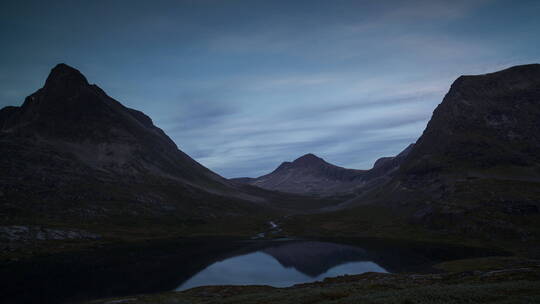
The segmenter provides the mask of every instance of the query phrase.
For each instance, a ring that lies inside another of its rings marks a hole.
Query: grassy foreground
[[[393,303],[398,304],[427,303],[540,303],[540,263],[529,261],[494,260],[487,258],[482,261],[466,261],[443,265],[441,267],[457,267],[466,268],[475,262],[479,262],[485,265],[491,265],[492,270],[451,272],[440,274],[393,274],[367,273],[359,275],[328,278],[321,282],[302,284],[287,288],[274,288],[267,286],[214,286],[194,288],[183,292],[171,292],[94,301],[89,303],[98,304],[134,303],[138,304],[199,303],[312,303]],[[513,268],[499,269],[502,263]]]

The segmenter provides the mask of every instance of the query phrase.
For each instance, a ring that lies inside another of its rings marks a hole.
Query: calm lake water
[[[209,285],[268,285],[276,287],[285,287],[300,283],[317,281],[325,278],[348,274],[360,274],[366,272],[389,272],[371,260],[367,252],[363,248],[326,242],[294,242],[292,243],[276,244],[268,248],[250,253],[228,258],[214,263],[194,275],[175,289],[179,291],[195,287]]]
[[[424,272],[433,270],[432,265],[447,260],[502,254],[484,249],[450,246],[435,244],[350,239],[332,240],[317,240],[253,241],[218,238],[198,238],[154,241],[100,248],[73,253],[67,253],[9,262],[0,262],[0,303],[74,303],[96,299],[175,290],[179,291],[203,285],[235,285],[260,284],[282,287],[347,274],[358,274],[366,272]]]

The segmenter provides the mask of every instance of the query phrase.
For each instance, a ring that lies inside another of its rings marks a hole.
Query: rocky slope
[[[254,179],[243,178],[238,181],[268,189],[297,193],[327,195],[350,193],[360,194],[351,204],[378,201],[402,201],[408,197],[415,197],[417,201],[436,200],[454,195],[458,192],[466,193],[470,196],[478,196],[475,191],[488,191],[491,186],[509,195],[490,195],[490,199],[502,202],[500,207],[510,212],[525,212],[537,210],[538,206],[534,201],[537,193],[533,190],[540,181],[540,120],[540,65],[532,64],[513,67],[499,72],[474,76],[461,76],[456,80],[440,105],[436,108],[426,129],[416,144],[411,145],[395,157],[383,157],[376,161],[371,170],[352,170],[334,166],[315,156],[308,154],[291,163],[284,163],[271,173]],[[519,192],[516,187],[527,187],[530,197],[513,192]],[[502,182],[504,190],[492,185],[486,185],[488,181],[496,184]],[[519,186],[509,186],[517,182]]]
[[[518,238],[525,240],[539,236],[539,227],[526,217],[537,217],[540,207],[540,64],[532,64],[514,67],[501,71],[484,75],[459,77],[453,84],[441,104],[436,108],[426,129],[404,162],[398,175],[387,190],[392,202],[398,196],[420,205],[414,215],[415,219],[431,227],[451,227],[452,230]]]
[[[349,195],[356,192],[363,191],[390,178],[399,168],[401,163],[414,145],[412,144],[395,157],[384,157],[377,160],[374,164],[373,168],[369,170],[348,169],[331,164],[313,154],[307,154],[291,162],[285,162],[272,172],[266,175],[256,178],[236,178],[231,180],[241,183],[245,183],[266,189],[308,195],[321,195],[326,196],[339,195]]]
[[[365,171],[363,170],[348,169],[333,165],[320,158],[313,154],[307,154],[291,162],[284,162],[272,172],[266,175],[256,178],[241,178],[233,179],[234,181],[246,183],[266,189],[294,193],[316,195],[329,195],[344,192],[350,192],[359,182]]]
[[[80,72],[64,64],[60,64],[53,69],[47,79],[44,87],[28,97],[21,107],[7,107],[1,110],[0,123],[3,139],[23,139],[42,146],[48,145],[52,148],[68,152],[89,169],[123,178],[145,174],[171,178],[197,186],[205,186],[211,184],[215,186],[228,185],[227,181],[202,166],[178,149],[172,140],[160,129],[154,126],[151,119],[141,112],[128,108],[106,95],[97,85],[90,85]]]
[[[214,218],[246,214],[259,210],[266,199],[255,194],[248,194],[236,185],[207,169],[178,149],[174,142],[143,113],[126,107],[109,96],[97,86],[89,83],[79,71],[64,64],[58,64],[51,72],[42,88],[26,98],[22,106],[0,109],[0,218],[3,223],[20,224],[45,224],[53,222],[91,223],[104,222],[108,223],[135,222],[142,218],[165,222],[164,217],[178,225]]]
[[[453,84],[440,105],[436,108],[426,129],[405,160],[394,182],[399,181],[406,188],[422,191],[428,196],[449,201],[458,200],[463,201],[468,192],[478,203],[496,205],[505,209],[516,203],[538,205],[538,194],[540,178],[540,64],[533,64],[513,67],[499,72],[484,75],[459,77]],[[520,185],[521,191],[511,191],[516,185]],[[486,186],[491,195],[484,192]]]
[[[440,105],[436,108],[426,129],[390,178],[341,205],[342,208],[351,208],[339,213],[326,215],[327,220],[333,222],[330,230],[339,231],[364,229],[363,233],[380,233],[391,226],[406,233],[405,227],[422,227],[447,234],[486,238],[492,240],[514,240],[534,243],[540,236],[540,158],[540,64],[532,64],[514,67],[501,71],[483,75],[459,77],[453,84]],[[526,245],[531,255],[540,256],[540,247]],[[383,222],[385,218],[392,218],[392,223],[374,222],[374,217]]]
[[[474,76],[461,76],[453,84],[441,104],[436,108],[428,125],[407,159],[403,172],[405,174],[427,174],[434,171],[461,171],[467,168],[467,173],[492,168],[510,166],[523,169],[537,167],[540,163],[540,126],[538,118],[540,117],[540,64],[532,64],[513,67],[496,73]]]

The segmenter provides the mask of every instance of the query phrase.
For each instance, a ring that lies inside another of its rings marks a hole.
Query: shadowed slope
[[[532,256],[539,256],[540,248],[536,240],[540,237],[540,144],[540,64],[530,64],[484,75],[459,77],[454,83],[442,102],[435,110],[426,130],[402,161],[401,165],[391,178],[339,206],[347,210],[311,218],[310,221],[323,221],[318,225],[328,231],[317,233],[340,233],[404,235],[408,237],[418,237],[418,231],[407,236],[408,231],[419,228],[455,236],[477,237],[490,240],[514,240]],[[303,225],[297,219],[293,219],[295,227]]]
[[[256,195],[246,194],[236,185],[207,169],[179,150],[172,140],[143,113],[126,107],[105,94],[98,86],[89,84],[84,76],[77,70],[64,64],[58,64],[51,72],[42,88],[26,98],[22,107],[6,107],[0,111],[0,151],[3,156],[0,160],[0,216],[7,223],[42,223],[50,220],[99,222],[108,219],[109,223],[122,222],[136,222],[138,218],[158,218],[169,217],[176,225],[188,221],[244,214],[261,209],[252,202],[263,203],[265,199]]]

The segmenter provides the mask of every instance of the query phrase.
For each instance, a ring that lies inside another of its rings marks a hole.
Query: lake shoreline
[[[428,273],[443,271],[432,267],[437,263],[468,257],[500,255],[511,255],[507,252],[439,243],[388,240],[372,238],[305,238],[265,240],[251,240],[244,237],[210,237],[187,237],[103,245],[98,247],[39,256],[14,261],[8,260],[1,263],[3,296],[15,303],[30,300],[46,303],[76,303],[95,299],[146,293],[160,293],[175,289],[184,280],[217,261],[274,246],[306,241],[331,242],[357,246],[362,245],[373,252],[370,256],[393,272],[413,272]],[[421,256],[413,267],[402,267],[404,257],[409,257],[412,261],[417,254]],[[37,294],[25,293],[27,289],[40,287]],[[424,261],[422,254],[429,254],[429,263]],[[176,269],[182,269],[183,275]],[[68,289],[72,294],[65,294]]]
[[[139,295],[127,297],[105,299],[88,302],[88,304],[105,304],[122,303],[137,304],[180,303],[237,303],[241,304],[262,303],[413,303],[421,304],[437,303],[466,303],[532,303],[540,300],[540,265],[539,261],[503,265],[492,265],[490,270],[476,271],[448,272],[440,274],[393,274],[367,273],[359,275],[335,277],[319,282],[300,284],[286,288],[275,288],[267,286],[210,286],[194,288],[181,292],[170,292],[151,295]]]

